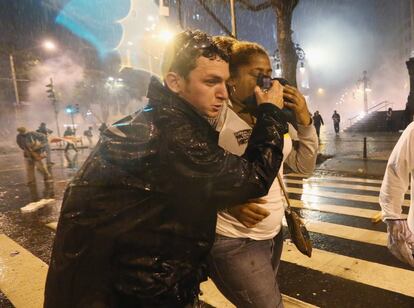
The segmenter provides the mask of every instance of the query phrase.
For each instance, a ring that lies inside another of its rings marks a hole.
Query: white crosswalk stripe
[[[378,196],[371,196],[358,194],[354,194],[335,192],[323,190],[318,187],[305,187],[304,189],[292,187],[288,187],[288,193],[302,194],[302,201],[320,202],[319,197],[335,198],[337,199],[355,201],[359,202],[363,202],[378,203]],[[410,200],[406,199],[403,202],[403,206],[408,207],[410,204]]]
[[[385,232],[381,232],[352,227],[320,221],[312,221],[305,218],[305,224],[308,231],[334,236],[359,242],[373,244],[377,245],[386,246],[387,242],[387,235]],[[286,226],[286,222],[282,223]]]
[[[18,244],[3,234],[0,234],[0,291],[5,294],[11,303],[17,308],[22,308],[29,307],[34,308],[43,307],[43,300],[44,284],[47,272],[48,266],[42,261]]]
[[[345,184],[333,182],[323,181],[325,182],[317,181],[313,181],[305,179],[303,180],[285,179],[285,183],[290,184],[299,184],[304,186],[305,187],[319,187],[340,188],[344,188],[358,190],[379,192],[381,187],[373,186],[356,185],[352,184]]]
[[[303,201],[294,199],[291,199],[291,206],[295,208],[302,209],[315,210],[328,213],[340,214],[345,215],[364,218],[371,218],[379,212],[374,210],[345,206],[329,204],[324,204],[320,203]],[[408,215],[402,215],[405,217]]]
[[[345,215],[349,217],[372,218],[380,209],[376,210],[354,207],[356,205],[368,202],[378,203],[379,189],[375,186],[364,186],[356,183],[382,183],[378,180],[336,177],[330,176],[313,177],[306,179],[293,179],[303,177],[297,174],[289,174],[284,179],[290,193],[298,194],[297,199],[291,198],[291,204],[294,208]],[[292,245],[284,245],[282,257],[283,261],[296,264],[307,268],[375,287],[414,297],[414,289],[412,285],[414,278],[414,271],[368,261],[314,248],[312,258],[305,257]],[[315,220],[310,220],[305,220],[308,231],[320,234],[338,237],[357,242],[385,246],[387,242],[387,233],[347,226]],[[337,199],[342,201],[349,200],[354,206],[335,205]],[[368,191],[378,192],[376,196],[363,194]],[[341,192],[341,189],[354,190],[356,193],[349,193]],[[325,203],[324,199],[319,197],[330,197],[329,203]],[[404,206],[409,206],[411,200],[404,200]],[[325,187],[336,188],[336,191],[322,189]],[[303,188],[291,187],[296,184],[302,184]]]
[[[313,249],[313,256],[309,258],[301,254],[295,247],[285,245],[282,254],[282,260],[291,263],[299,264],[298,265],[361,283],[413,297],[414,297],[414,289],[412,284],[414,280],[414,271],[397,268],[363,260],[349,257],[317,249]]]
[[[307,178],[308,180],[317,181],[323,181],[323,182],[331,180],[338,181],[352,182],[369,183],[381,184],[383,180],[369,179],[362,178],[348,177],[344,177],[328,176],[325,176],[321,177],[313,177]],[[304,176],[300,174],[290,173],[285,176],[290,177],[295,177],[304,178]]]

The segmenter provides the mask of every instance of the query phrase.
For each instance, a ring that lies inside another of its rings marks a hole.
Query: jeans
[[[231,238],[219,235],[216,235],[216,240],[209,256],[209,263],[210,277],[224,296],[239,308],[251,307],[252,308],[266,308],[275,307],[282,308],[283,304],[277,281],[277,273],[283,245],[283,235],[281,230],[273,239],[267,240],[255,240],[247,238]]]

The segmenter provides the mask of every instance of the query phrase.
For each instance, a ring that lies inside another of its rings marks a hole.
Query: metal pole
[[[234,0],[230,0],[231,17],[232,35],[235,38],[237,38],[236,18],[235,13],[235,5]]]
[[[52,99],[52,103],[54,107],[55,117],[55,121],[56,121],[58,137],[60,137],[61,136],[60,131],[59,123],[58,118],[58,105],[57,98],[55,97],[53,98]],[[54,91],[53,83],[53,79],[51,77],[50,79],[50,83],[52,86],[51,90],[52,89]]]
[[[20,105],[19,95],[18,90],[16,74],[15,70],[14,61],[12,54],[9,54],[10,63],[12,79],[14,88],[15,96],[15,106],[14,106],[16,122],[17,122],[18,118],[18,109]],[[17,123],[16,124],[17,126]]]
[[[55,108],[55,119],[57,127],[58,138],[59,137],[61,137],[59,124],[58,117],[58,110],[57,103],[56,99],[53,103]]]
[[[75,136],[76,134],[76,130],[74,122],[74,119],[73,112],[71,112],[71,117],[72,127],[74,131]]]
[[[364,137],[363,146],[363,158],[366,159],[367,159],[367,139],[368,138]]]
[[[368,105],[367,90],[368,82],[367,73],[365,70],[363,73],[363,84],[364,90],[363,88],[364,98],[364,107],[365,113],[368,113]]]

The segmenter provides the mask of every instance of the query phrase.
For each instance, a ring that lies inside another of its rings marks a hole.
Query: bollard
[[[363,158],[366,159],[367,159],[367,139],[368,138],[364,137],[363,152]]]

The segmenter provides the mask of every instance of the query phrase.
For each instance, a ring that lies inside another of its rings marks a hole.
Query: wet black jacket
[[[66,190],[61,212],[46,285],[45,307],[113,307],[178,307],[191,302],[197,293],[200,281],[205,280],[204,261],[214,241],[217,209],[237,204],[249,199],[266,195],[279,169],[282,159],[283,136],[287,131],[287,125],[280,110],[271,104],[264,104],[259,107],[258,121],[253,130],[245,155],[241,157],[230,154],[218,146],[218,133],[187,103],[176,96],[153,78],[149,88],[149,103],[146,108],[116,123],[105,131],[100,142]]]

